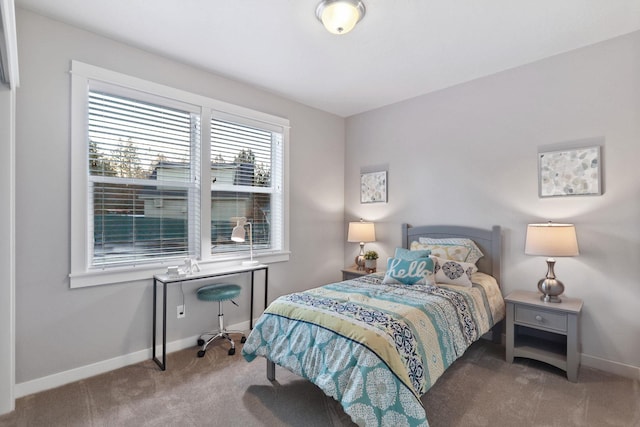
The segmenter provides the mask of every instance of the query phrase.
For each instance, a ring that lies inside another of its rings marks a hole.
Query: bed
[[[499,226],[487,229],[458,226],[413,226],[402,224],[402,252],[413,255],[418,253],[406,249],[420,249],[421,238],[449,239],[467,238],[472,240],[483,255],[475,264],[476,268],[465,272],[470,279],[468,286],[440,283],[422,281],[411,284],[389,282],[384,273],[376,273],[280,297],[269,306],[257,322],[243,348],[243,356],[249,362],[260,356],[267,358],[267,378],[275,381],[275,364],[279,365],[313,382],[326,394],[337,400],[356,424],[366,426],[429,426],[420,398],[455,360],[459,358],[470,345],[493,328],[493,337],[499,340],[505,309],[499,286],[500,277],[501,232]]]

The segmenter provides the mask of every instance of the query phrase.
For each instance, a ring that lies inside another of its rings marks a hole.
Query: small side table
[[[568,380],[576,383],[580,363],[579,318],[583,304],[582,300],[573,298],[561,297],[562,303],[550,303],[541,301],[539,292],[516,291],[505,297],[506,307],[506,361],[512,363],[515,357],[522,357],[541,361],[566,371]]]
[[[369,274],[364,270],[358,270],[356,266],[352,266],[341,270],[342,274],[343,280],[349,280]]]

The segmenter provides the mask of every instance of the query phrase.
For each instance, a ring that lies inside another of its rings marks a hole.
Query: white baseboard
[[[583,353],[581,356],[581,363],[583,366],[592,368],[636,380],[640,380],[640,367],[638,367],[608,360],[593,356],[587,355]]]
[[[61,386],[66,384],[84,379],[147,360],[150,360],[152,356],[152,347],[149,348],[77,368],[21,383],[15,385],[14,392],[15,399],[32,394]],[[200,335],[196,335],[167,343],[167,353],[178,351],[189,347],[193,347]],[[227,330],[249,330],[249,321],[245,321],[237,324],[228,326]],[[161,346],[157,346],[156,355],[161,354]]]

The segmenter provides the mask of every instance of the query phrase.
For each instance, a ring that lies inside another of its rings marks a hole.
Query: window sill
[[[134,267],[126,267],[102,269],[98,269],[77,273],[73,273],[69,275],[70,283],[70,288],[80,288],[103,285],[118,284],[149,280],[156,274],[162,274],[167,272],[167,267],[170,266],[180,265],[179,261],[173,263],[169,263],[149,265]],[[201,261],[199,264],[203,272],[214,271],[219,268],[225,268],[234,266],[239,264],[242,260],[246,260],[246,256],[236,256],[223,259]],[[262,264],[269,264],[288,261],[290,257],[290,252],[286,251],[281,252],[259,253],[255,253],[255,258]]]

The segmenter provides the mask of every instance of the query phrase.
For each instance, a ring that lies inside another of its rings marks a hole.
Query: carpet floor
[[[236,355],[228,357],[226,343],[219,342],[208,350],[204,358],[196,358],[196,347],[169,354],[167,362],[168,370],[163,372],[150,360],[57,388],[17,399],[15,411],[0,417],[0,427],[19,426],[266,426],[354,426],[337,401],[327,397],[314,385],[281,368],[276,369],[277,381],[273,384],[266,379],[266,363],[260,358],[249,364],[243,359],[238,348]],[[422,398],[431,427],[492,426],[522,427],[533,426],[614,426],[633,427],[640,426],[640,382],[584,367],[580,369],[578,383],[569,383],[561,370],[537,362],[519,358],[512,365],[504,361],[504,348],[482,339],[471,346],[464,356],[453,365]]]

